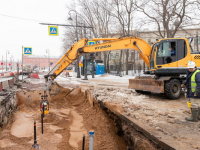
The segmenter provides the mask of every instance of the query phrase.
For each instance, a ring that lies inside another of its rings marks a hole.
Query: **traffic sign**
[[[50,26],[48,27],[49,31],[49,35],[58,36],[58,26]]]
[[[1,61],[1,65],[4,65],[3,61],[2,63]]]
[[[79,63],[79,67],[83,67],[83,63]]]
[[[88,41],[88,45],[95,45],[96,43],[96,41]]]
[[[23,54],[26,55],[32,55],[32,47],[24,47]]]

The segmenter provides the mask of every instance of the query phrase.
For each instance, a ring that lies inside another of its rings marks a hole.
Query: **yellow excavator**
[[[129,88],[133,89],[137,92],[142,93],[148,92],[157,93],[163,93],[170,99],[179,99],[181,92],[181,84],[184,79],[185,81],[185,76],[187,69],[187,65],[188,61],[194,61],[199,68],[200,66],[200,52],[194,52],[191,46],[192,38],[169,38],[157,40],[152,47],[145,41],[143,39],[136,37],[127,37],[125,38],[112,38],[94,39],[91,40],[95,41],[104,41],[94,45],[87,45],[88,39],[84,38],[72,45],[71,47],[57,63],[55,67],[46,75],[44,76],[46,82],[45,86],[44,91],[52,91],[51,87],[55,78],[68,66],[74,61],[76,60],[76,58],[84,53],[89,53],[109,51],[120,50],[125,50],[130,49],[139,52],[139,56],[144,60],[149,69],[145,73],[153,76],[136,77],[135,79],[129,79]]]

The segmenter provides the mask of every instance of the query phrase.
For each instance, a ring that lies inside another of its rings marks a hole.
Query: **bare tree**
[[[141,1],[134,0],[135,5],[137,8],[139,12],[141,12],[146,15],[146,17],[142,19],[142,23],[151,27],[154,28],[159,31],[159,36],[163,38],[165,37],[172,38],[174,37],[178,29],[188,26],[194,25],[199,23],[199,11],[195,11],[198,9],[199,5],[198,0],[139,0]]]
[[[104,38],[108,37],[108,35],[114,31],[111,27],[112,27],[112,23],[111,16],[106,10],[105,12],[103,8],[102,10],[102,5],[106,5],[107,1],[108,0],[101,0],[97,1],[91,0],[77,0],[73,2],[77,4],[75,5],[78,6],[79,11],[77,11],[79,24],[82,22],[83,22],[88,26],[92,26],[93,28],[89,32],[93,34],[87,37],[92,38],[100,38],[98,37]],[[105,71],[108,72],[109,72],[109,52],[104,52],[104,57]],[[69,9],[73,9],[75,8],[74,5],[72,7],[68,7]],[[74,30],[72,30],[69,32],[74,32]],[[69,31],[66,31],[67,34]],[[108,8],[106,9],[110,9],[112,8]],[[68,36],[70,35],[69,33]],[[100,56],[102,55],[97,55]],[[80,31],[79,33],[81,33]],[[81,36],[80,34],[79,36]]]
[[[110,0],[109,2],[108,0],[108,5],[109,5],[113,8],[111,9],[107,9],[103,4],[104,9],[110,13],[112,17],[114,17],[118,22],[122,31],[121,34],[121,36],[126,37],[124,36],[128,37],[131,36],[130,31],[132,30],[133,18],[133,14],[135,10],[134,5],[134,0]],[[126,53],[126,75],[128,75],[128,64],[129,50],[127,50]],[[120,57],[119,66],[121,65],[122,54],[122,50],[120,53]],[[118,71],[119,73],[119,70]]]

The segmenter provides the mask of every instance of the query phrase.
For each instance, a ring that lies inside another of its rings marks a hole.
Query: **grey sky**
[[[3,55],[4,61],[6,57],[6,50],[10,50],[10,54],[8,56],[8,60],[10,60],[10,56],[13,56],[15,61],[19,59],[21,61],[22,46],[27,47],[33,47],[33,55],[46,55],[46,49],[50,49],[50,56],[58,56],[61,54],[62,44],[62,40],[64,32],[64,27],[59,27],[59,36],[49,36],[48,31],[48,26],[44,25],[40,25],[41,22],[46,23],[54,23],[67,24],[67,19],[69,10],[66,7],[67,3],[71,2],[68,0],[56,0],[58,1],[52,0],[0,0],[0,18],[1,22],[0,27],[0,61]],[[18,19],[22,17],[24,19]]]

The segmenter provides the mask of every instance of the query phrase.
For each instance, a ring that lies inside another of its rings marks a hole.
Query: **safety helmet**
[[[192,61],[188,61],[188,65],[187,68],[195,68],[196,64],[196,63]]]

